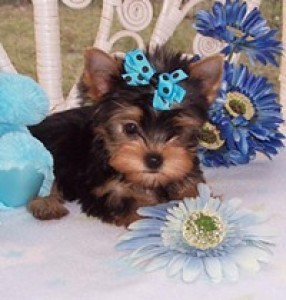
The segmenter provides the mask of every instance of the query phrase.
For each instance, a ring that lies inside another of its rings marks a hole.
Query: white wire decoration
[[[93,0],[62,0],[63,3],[71,8],[76,9],[82,9],[88,6],[92,1]]]
[[[32,0],[34,9],[34,21],[37,64],[37,71],[38,81],[46,91],[50,99],[52,112],[74,107],[78,105],[77,92],[75,84],[66,99],[63,98],[62,83],[62,72],[59,23],[59,0]],[[98,31],[93,45],[108,52],[112,52],[114,44],[119,40],[126,38],[133,38],[139,48],[144,48],[145,44],[140,32],[150,25],[153,18],[153,5],[151,0],[103,0],[101,17]],[[166,43],[173,34],[177,27],[182,21],[188,12],[204,0],[191,0],[187,1],[179,0],[163,0],[162,6],[149,41],[151,48]],[[224,47],[222,43],[211,38],[202,36],[197,34],[193,41],[193,52],[203,56],[207,56],[220,51]],[[281,101],[286,104],[286,59],[283,55],[282,60],[280,80],[281,80]],[[0,69],[5,70],[16,71],[12,65],[4,49],[0,45]],[[73,9],[81,9],[87,7],[93,0],[62,0],[63,3]],[[283,36],[284,46],[286,43],[286,13],[285,9],[286,5],[286,0],[283,0]],[[123,28],[111,35],[111,28],[116,15]],[[249,10],[260,5],[261,0],[247,0]]]
[[[0,71],[15,73],[17,73],[17,72],[15,68],[12,64],[8,56],[1,43],[0,44]]]
[[[108,1],[103,1],[103,5],[99,28],[97,34],[94,45],[108,52],[110,52],[114,44],[120,39],[129,37],[135,40],[139,48],[144,48],[144,43],[143,39],[139,33],[141,31],[148,27],[152,20],[153,16],[153,6],[149,0],[127,0],[123,1],[119,0],[112,0]],[[118,18],[123,28],[123,29],[110,36],[110,32],[114,19],[115,12],[118,16]]]

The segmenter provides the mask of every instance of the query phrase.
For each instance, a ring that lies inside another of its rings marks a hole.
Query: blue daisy
[[[135,222],[129,226],[130,231],[123,235],[120,242],[116,247],[120,250],[127,250],[128,254],[125,257],[126,262],[132,266],[148,272],[164,268],[169,276],[180,275],[183,281],[191,282],[203,275],[215,282],[219,282],[224,278],[235,282],[239,277],[239,268],[249,269],[255,271],[260,270],[260,263],[268,263],[270,256],[272,243],[271,238],[262,225],[263,218],[247,210],[239,210],[240,200],[236,199],[221,202],[218,198],[212,197],[209,188],[204,184],[198,184],[199,197],[193,198],[186,198],[182,201],[175,201],[165,204],[149,207],[140,208],[137,213],[144,218]]]
[[[227,140],[224,140],[218,126],[215,125],[209,122],[206,122],[203,127],[201,131],[198,150],[198,155],[200,160],[205,166],[210,167],[218,167],[222,165],[229,167],[229,166],[234,165],[244,164],[248,163],[251,157],[249,153],[243,153],[235,148],[230,149],[228,146]]]
[[[283,48],[281,42],[276,39],[277,30],[272,30],[267,26],[267,22],[261,15],[260,11],[256,8],[247,13],[247,3],[239,0],[226,0],[226,3],[216,2],[213,7],[212,12],[202,10],[197,13],[194,27],[200,34],[217,39],[226,43],[226,47],[221,51],[226,55],[231,55],[234,53],[243,52],[247,55],[251,62],[258,61],[265,65],[268,63],[278,66],[276,57],[281,55]]]
[[[247,163],[254,158],[257,151],[263,153],[269,157],[278,153],[279,148],[283,147],[282,139],[285,137],[279,131],[279,126],[283,121],[281,113],[281,106],[277,101],[277,94],[273,92],[273,85],[264,77],[255,75],[249,71],[247,67],[242,65],[235,66],[226,62],[225,66],[223,83],[218,98],[209,111],[209,120],[215,127],[220,139],[223,141],[222,147],[214,148],[206,144],[214,140],[214,136],[206,138],[202,137],[205,141],[205,143],[200,143],[201,147],[200,153],[203,163],[208,166],[215,166]],[[209,132],[209,136],[214,135],[213,132]]]
[[[200,147],[198,151],[198,156],[202,164],[206,166],[207,167],[218,167],[222,166],[229,167],[233,165],[235,165],[246,164],[250,162],[252,156],[249,152],[249,154],[243,154],[240,152],[236,150],[230,150],[225,147],[221,149],[219,150],[221,151],[211,151],[207,149]]]

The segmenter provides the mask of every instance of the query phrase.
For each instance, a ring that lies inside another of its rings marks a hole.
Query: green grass
[[[74,10],[60,4],[61,39],[61,43],[63,66],[63,84],[64,92],[66,95],[74,82],[81,72],[83,64],[83,49],[93,44],[97,31],[101,10],[101,1],[96,1],[86,8],[81,10]],[[2,3],[11,3],[11,1],[0,0],[0,40],[16,68],[21,73],[29,75],[36,78],[35,55],[33,27],[33,11],[31,5],[21,6],[8,5]],[[168,43],[171,47],[182,51],[191,52],[192,46],[192,39],[195,33],[191,26],[195,14],[191,11],[188,16],[180,25],[173,36]],[[269,21],[270,26],[280,29],[281,25],[281,1],[271,0],[263,0],[261,8],[264,15]],[[266,75],[278,87],[278,76],[279,70],[270,66],[265,67],[259,66],[254,68],[256,73]],[[125,39],[115,44],[114,49],[126,51],[136,46],[133,40]],[[155,8],[155,15],[152,24],[154,26],[160,7],[160,1],[156,1]],[[152,28],[152,26],[142,32],[145,41],[148,41]],[[209,3],[202,3],[197,5],[196,9],[205,8],[209,7],[211,1],[205,1]],[[120,26],[118,20],[114,26],[113,31],[117,30]]]

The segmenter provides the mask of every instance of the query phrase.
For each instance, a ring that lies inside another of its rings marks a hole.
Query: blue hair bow
[[[139,49],[135,49],[135,50],[128,52],[125,57],[124,67],[126,74],[121,75],[126,81],[128,85],[135,86],[154,84],[156,89],[154,94],[153,101],[153,107],[158,110],[170,110],[170,106],[176,102],[181,103],[186,93],[185,89],[178,85],[177,83],[187,78],[187,74],[181,69],[176,70],[170,74],[168,73],[157,74],[153,67],[150,64],[143,52]]]

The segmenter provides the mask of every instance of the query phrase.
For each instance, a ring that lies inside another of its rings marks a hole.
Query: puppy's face
[[[105,146],[109,154],[109,164],[120,173],[123,174],[128,181],[139,184],[147,188],[154,188],[160,186],[164,186],[171,182],[183,179],[188,174],[192,172],[194,159],[196,155],[197,137],[202,123],[201,119],[191,114],[187,114],[180,110],[159,112],[154,110],[151,106],[144,104],[145,99],[131,99],[135,104],[131,105],[124,100],[116,100],[102,103],[97,111],[95,130],[96,134],[101,136],[105,142]],[[105,122],[97,122],[104,115]]]
[[[97,107],[94,119],[94,128],[95,134],[103,139],[109,158],[108,164],[119,172],[130,182],[139,184],[148,189],[165,186],[172,182],[181,180],[192,172],[197,167],[196,150],[200,130],[207,118],[207,108],[214,98],[220,84],[223,62],[220,56],[214,57],[191,64],[188,60],[183,60],[177,55],[170,57],[161,53],[149,55],[149,59],[159,73],[170,72],[180,68],[191,76],[180,85],[187,91],[184,101],[180,104],[167,111],[158,111],[153,108],[152,103],[155,88],[151,86],[139,87],[129,87],[121,77],[122,71],[122,62],[117,61],[105,53],[97,49],[89,49],[86,53],[86,61],[81,88],[83,98],[95,100]]]

